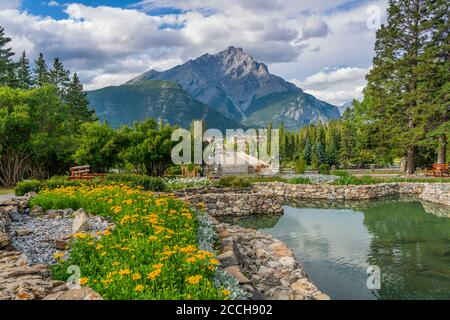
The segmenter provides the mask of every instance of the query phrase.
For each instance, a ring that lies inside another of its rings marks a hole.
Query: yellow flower
[[[139,273],[135,273],[134,275],[133,273],[132,280],[136,281],[141,279],[142,277]]]
[[[217,265],[221,263],[216,259],[210,259],[210,263],[214,265]]]
[[[196,261],[196,258],[194,257],[190,257],[186,259],[186,262],[193,263],[197,262]]]
[[[100,249],[104,248],[104,246],[100,244],[99,243],[96,247],[97,250],[102,250]]]
[[[154,269],[160,269],[164,267],[164,264],[156,264],[152,266]]]
[[[60,260],[64,257],[64,253],[62,252],[58,252],[54,254],[53,257],[58,260]]]
[[[195,285],[199,283],[202,279],[203,277],[200,275],[194,275],[196,276],[191,276],[186,279],[189,284]]]
[[[155,270],[149,273],[147,276],[148,279],[153,280],[158,277],[161,273],[161,269],[156,269],[158,270]]]
[[[83,233],[77,233],[73,234],[73,237],[79,239],[84,239],[88,237],[90,235]]]
[[[231,294],[231,291],[226,289],[224,289],[223,292],[223,294],[228,296],[229,295]]]
[[[142,285],[137,285],[134,290],[137,292],[142,292],[144,290],[144,286]]]
[[[88,283],[87,282],[90,280],[86,277],[82,278],[80,278],[80,285],[84,285]]]
[[[128,205],[130,205],[134,202],[133,201],[132,199],[128,199],[121,202]]]
[[[126,269],[119,271],[118,274],[121,275],[127,275],[131,273],[132,272],[128,269]]]

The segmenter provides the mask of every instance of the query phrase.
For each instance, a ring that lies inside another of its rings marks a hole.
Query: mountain
[[[239,128],[243,126],[234,120],[226,117],[217,111],[198,101],[193,98],[177,83],[170,81],[161,81],[140,81],[133,84],[129,84],[118,86],[114,86],[88,92],[88,98],[90,102],[90,106],[95,109],[100,119],[109,123],[114,127],[119,127],[122,125],[130,125],[136,121],[141,121],[149,117],[157,119],[161,119],[173,125],[177,124],[185,128],[189,128],[193,120],[205,120],[208,128],[217,128],[223,130],[227,128]]]
[[[174,81],[180,84],[191,96],[213,108],[226,116],[249,126],[262,126],[271,121],[275,124],[284,123],[286,127],[294,129],[319,120],[324,122],[340,117],[339,110],[334,106],[319,100],[305,93],[301,89],[277,76],[270,74],[266,65],[257,61],[251,56],[245,53],[242,48],[229,47],[225,50],[216,54],[207,54],[166,71],[160,72],[151,70],[128,82],[127,85],[139,83],[144,80],[159,80]]]

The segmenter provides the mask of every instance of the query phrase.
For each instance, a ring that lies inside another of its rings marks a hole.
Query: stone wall
[[[427,184],[419,183],[388,183],[369,185],[353,185],[343,186],[323,184],[292,184],[276,182],[272,183],[256,183],[253,188],[254,192],[261,192],[288,198],[311,199],[347,200],[353,200],[370,199],[391,196],[401,194],[420,194],[424,189]]]
[[[253,230],[219,222],[213,219],[222,245],[222,252],[217,258],[221,263],[222,268],[231,275],[236,278],[246,291],[252,294],[252,299],[265,300],[329,300],[328,296],[324,294],[311,282],[301,266],[296,261],[293,252],[282,242],[269,235]]]
[[[424,191],[419,195],[420,199],[430,202],[444,205],[449,206],[450,206],[450,184],[428,184],[424,189]]]
[[[450,184],[444,183],[386,183],[370,185],[354,185],[342,186],[322,184],[302,185],[291,184],[275,182],[276,183],[258,183],[253,186],[253,192],[262,193],[294,199],[317,199],[340,200],[359,200],[379,198],[398,195],[412,195],[417,196],[421,199],[427,201],[444,205],[450,206]]]
[[[206,212],[212,216],[233,216],[237,217],[242,216],[249,216],[259,214],[279,215],[283,214],[283,201],[278,196],[264,193],[230,193],[225,192],[221,193],[207,193],[203,194],[186,196],[181,199],[188,200],[194,203],[203,202],[206,206]]]

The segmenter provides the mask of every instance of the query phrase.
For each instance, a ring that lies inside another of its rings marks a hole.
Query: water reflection
[[[428,206],[427,211],[432,210],[436,215],[426,212],[421,202],[411,199],[385,199],[381,200],[345,203],[331,202],[319,202],[309,203],[313,208],[304,208],[309,202],[295,203],[285,207],[285,214],[281,217],[255,217],[235,219],[231,222],[244,226],[261,229],[287,243],[294,251],[315,284],[334,299],[450,299],[450,220],[447,216],[448,210],[440,206]],[[367,289],[366,283],[367,279],[366,270],[369,265],[376,265],[380,267],[382,275],[382,289],[376,292]]]

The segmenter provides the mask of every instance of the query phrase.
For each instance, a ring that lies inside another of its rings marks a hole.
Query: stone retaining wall
[[[257,214],[268,214],[279,215],[283,214],[283,200],[274,195],[262,193],[228,193],[208,193],[183,197],[184,200],[188,200],[194,203],[203,202],[206,206],[206,212],[212,216],[249,216]]]
[[[254,192],[296,199],[317,199],[340,200],[354,200],[371,199],[399,195],[415,195],[424,200],[444,205],[450,206],[450,184],[442,183],[386,183],[370,185],[354,185],[342,186],[322,184],[302,185],[289,184],[285,183],[275,182],[273,183],[258,183],[254,185],[253,190]]]
[[[254,230],[219,222],[213,219],[222,245],[222,253],[217,257],[223,269],[238,280],[245,290],[252,294],[252,299],[265,300],[329,300],[328,296],[324,294],[311,282],[301,266],[296,261],[293,252],[282,242],[269,235]]]
[[[450,206],[450,184],[428,184],[424,189],[424,191],[419,195],[420,199],[430,202],[444,205],[449,206]]]

